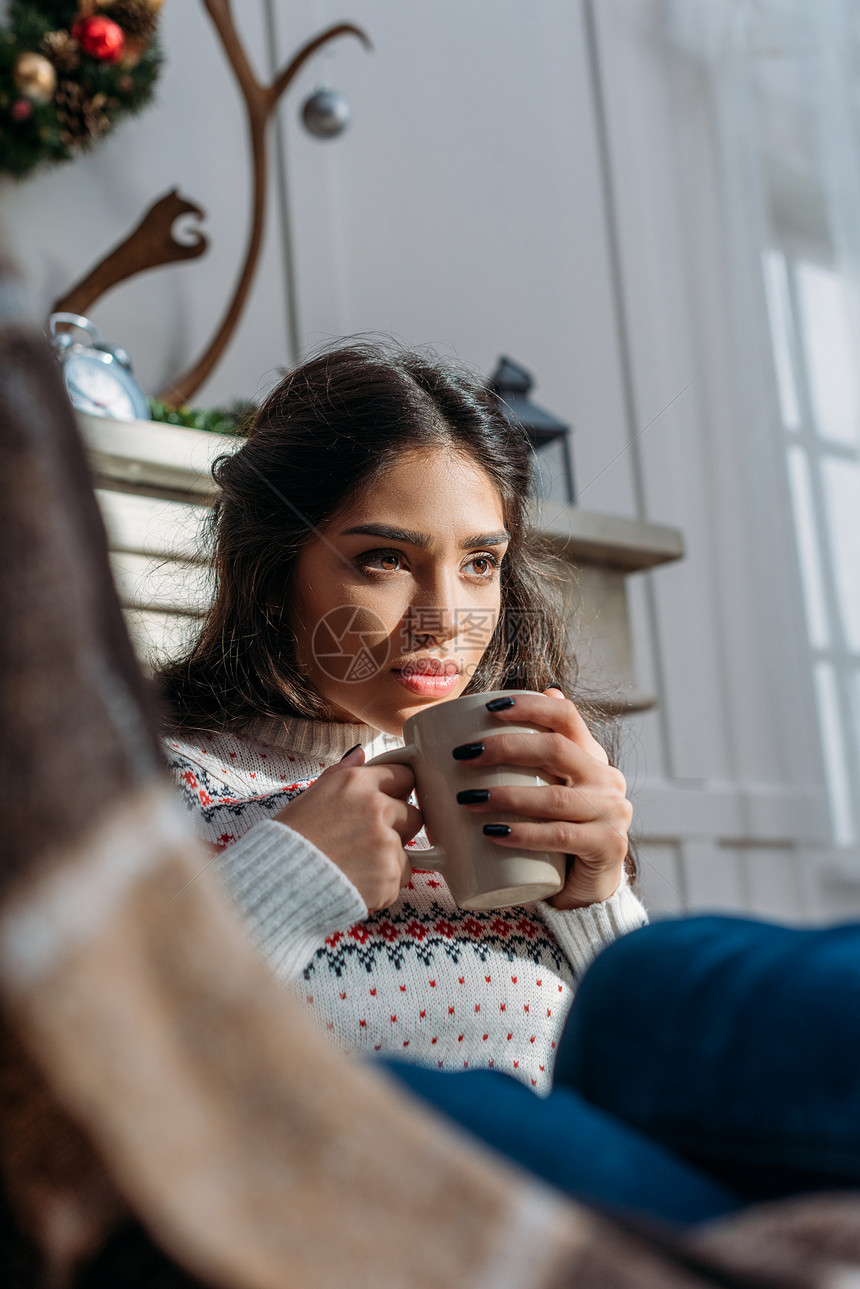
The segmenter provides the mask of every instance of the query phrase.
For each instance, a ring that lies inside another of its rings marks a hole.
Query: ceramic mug
[[[457,802],[457,792],[465,788],[494,788],[502,786],[540,786],[559,781],[528,767],[496,765],[465,770],[469,763],[455,760],[451,751],[459,745],[488,740],[503,733],[516,733],[527,739],[543,729],[537,725],[507,720],[502,724],[487,711],[486,704],[493,699],[530,693],[521,689],[467,695],[429,707],[406,720],[403,729],[405,746],[372,758],[368,765],[400,764],[409,766],[415,775],[417,798],[433,848],[414,852],[415,867],[441,869],[457,905],[466,910],[499,909],[553,896],[562,888],[567,871],[564,854],[499,847],[482,833],[489,816],[470,813]],[[517,816],[501,811],[492,815],[492,822],[516,822]]]

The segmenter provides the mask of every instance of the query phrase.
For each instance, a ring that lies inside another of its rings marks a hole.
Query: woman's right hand
[[[411,869],[404,846],[420,830],[423,821],[419,810],[407,801],[414,787],[414,774],[406,765],[365,766],[363,748],[353,749],[341,762],[328,768],[303,792],[273,817],[306,837],[340,868],[358,890],[371,912],[392,905],[410,879]]]

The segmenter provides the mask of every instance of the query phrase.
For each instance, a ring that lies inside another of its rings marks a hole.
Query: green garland
[[[150,396],[149,401],[151,420],[231,436],[243,437],[247,434],[257,408],[253,402],[239,399],[228,405],[204,410],[198,410],[187,406],[176,408]]]
[[[0,171],[20,178],[39,167],[70,160],[110,132],[116,122],[141,110],[150,101],[163,58],[155,33],[159,0],[80,0],[75,4],[62,0],[10,1],[5,22],[0,25]]]

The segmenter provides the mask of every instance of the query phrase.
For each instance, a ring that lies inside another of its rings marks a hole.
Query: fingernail
[[[493,837],[505,837],[510,835],[512,830],[511,827],[505,824],[488,824],[483,826],[483,833],[488,836]]]
[[[458,792],[456,799],[459,804],[477,804],[486,803],[490,797],[490,792],[486,789],[472,789]]]
[[[346,759],[354,752],[362,746],[360,743],[355,745],[346,752],[340,759],[342,761]]]
[[[563,686],[561,682],[557,680],[551,680],[545,688],[554,688],[558,689],[563,692]]]
[[[513,697],[502,697],[490,701],[486,703],[487,710],[491,712],[497,712],[509,709],[515,705],[515,701]]]
[[[456,747],[452,752],[453,758],[457,760],[466,760],[475,758],[482,754],[484,750],[484,742],[477,742],[475,743],[470,743]]]

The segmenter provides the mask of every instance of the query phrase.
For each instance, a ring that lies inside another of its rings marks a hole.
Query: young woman
[[[539,1093],[549,1092],[557,1044],[579,975],[602,946],[646,921],[626,872],[631,811],[622,779],[571,698],[573,675],[558,575],[537,553],[525,520],[531,480],[528,442],[474,376],[417,354],[350,345],[313,359],[286,376],[265,402],[243,447],[217,465],[215,602],[189,655],[161,672],[174,723],[167,745],[171,768],[203,835],[221,851],[221,869],[262,949],[335,1042],[348,1051],[396,1055],[435,1069],[492,1068],[505,1071]],[[495,844],[559,852],[567,856],[567,881],[552,902],[488,913],[466,913],[455,905],[440,874],[421,870],[421,815],[410,799],[415,781],[406,766],[364,766],[374,754],[400,745],[403,721],[429,704],[503,687],[536,691],[493,716],[536,723],[544,732],[527,741],[508,735],[450,750],[462,764],[461,809],[482,814]],[[556,779],[555,787],[469,791],[470,770],[498,761],[538,767]],[[511,826],[497,824],[501,811],[518,817]]]
[[[588,1201],[684,1223],[717,1217],[765,1196],[860,1185],[860,1048],[846,1019],[860,998],[860,927],[800,931],[720,918],[687,918],[620,935],[646,920],[624,872],[630,811],[623,782],[568,695],[573,691],[557,578],[536,554],[525,525],[530,458],[524,441],[473,377],[424,357],[350,346],[309,362],[284,379],[262,408],[246,444],[217,467],[216,600],[189,655],[162,673],[175,724],[166,744],[175,777],[262,949],[327,1034],[349,1052],[384,1055],[388,1071],[416,1095],[551,1184]],[[554,850],[569,856],[565,889],[550,903],[485,914],[459,911],[438,874],[420,870],[420,814],[410,802],[412,776],[404,766],[367,767],[364,758],[399,744],[403,720],[429,703],[505,687],[536,691],[493,718],[522,717],[546,731],[524,742],[503,736],[455,750],[463,770],[462,808],[494,824],[500,811],[519,818],[495,843]],[[469,772],[495,758],[550,770],[556,786],[470,796]],[[608,944],[584,979],[562,1041],[564,1021],[585,965]]]

